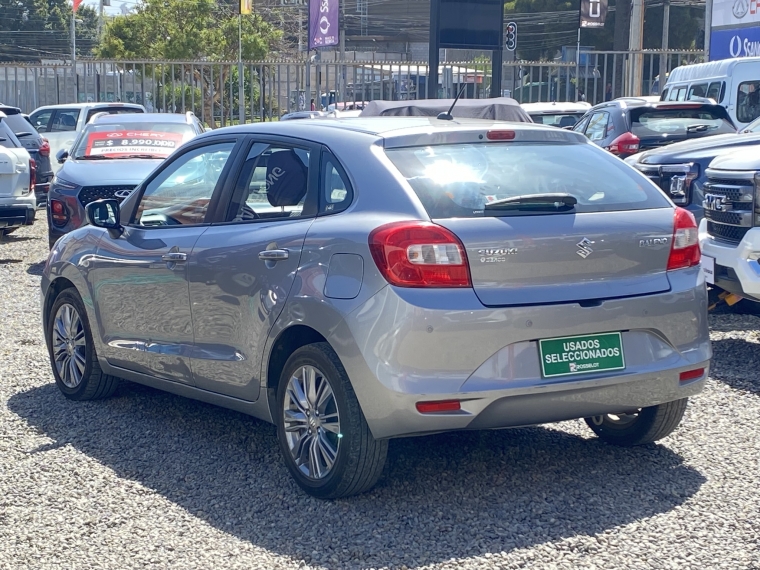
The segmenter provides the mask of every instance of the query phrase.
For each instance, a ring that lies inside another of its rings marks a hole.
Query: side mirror
[[[69,152],[66,150],[61,150],[56,153],[56,158],[59,164],[63,164],[67,159],[69,156]]]
[[[124,229],[120,222],[120,206],[118,201],[114,199],[104,199],[89,203],[86,207],[87,220],[93,226],[107,229],[112,238],[116,239],[123,233]]]

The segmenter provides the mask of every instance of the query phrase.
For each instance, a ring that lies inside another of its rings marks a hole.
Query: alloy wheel
[[[58,375],[65,386],[72,389],[77,388],[83,379],[86,365],[86,341],[84,327],[80,316],[76,308],[66,302],[60,306],[53,321],[52,338],[52,344],[53,358]]]
[[[328,380],[322,372],[313,366],[305,365],[298,368],[289,379],[283,405],[283,421],[286,441],[292,457],[297,467],[306,477],[316,480],[322,479],[329,474],[336,460],[342,436],[340,429],[340,420],[335,396]]]

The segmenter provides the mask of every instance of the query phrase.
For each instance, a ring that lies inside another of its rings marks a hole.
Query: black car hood
[[[58,178],[80,185],[123,184],[132,184],[136,185],[143,181],[156,167],[162,163],[164,159],[129,159],[107,160],[76,160],[68,159],[57,173]]]
[[[642,153],[638,161],[642,164],[671,164],[677,162],[692,161],[715,156],[731,149],[751,145],[760,145],[760,133],[746,133],[744,134],[729,134],[709,136],[676,143],[661,148],[649,150]]]

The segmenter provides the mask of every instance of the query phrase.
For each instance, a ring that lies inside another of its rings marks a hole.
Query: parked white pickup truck
[[[729,293],[760,304],[760,146],[753,146],[743,150],[720,156],[713,160],[707,170],[707,180],[704,186],[704,208],[705,216],[699,227],[699,239],[702,251],[702,263],[706,276],[707,282]],[[752,305],[756,310],[760,305]]]
[[[35,164],[27,151],[4,120],[5,115],[0,111],[0,237],[9,234],[19,227],[32,224],[35,218],[36,206],[36,198],[34,190],[35,178]]]

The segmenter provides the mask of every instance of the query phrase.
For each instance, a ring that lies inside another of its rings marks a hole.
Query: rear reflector
[[[432,223],[419,221],[410,221],[387,224],[372,231],[369,237],[369,244],[373,259],[384,278],[392,285],[403,287],[471,287],[470,274],[464,247],[456,236],[447,229]]]
[[[705,368],[696,369],[680,373],[679,378],[680,381],[683,382],[696,379],[702,377],[705,372]]]
[[[676,208],[674,219],[674,231],[672,245],[667,267],[667,271],[692,267],[700,264],[701,257],[701,253],[698,241],[698,229],[695,218],[691,212],[682,208]]]
[[[497,130],[493,131],[488,131],[486,136],[488,140],[514,140],[516,135],[515,131],[503,130]]]
[[[456,411],[461,410],[460,401],[456,400],[442,400],[444,401],[417,402],[416,405],[418,412],[423,413],[435,413]]]

